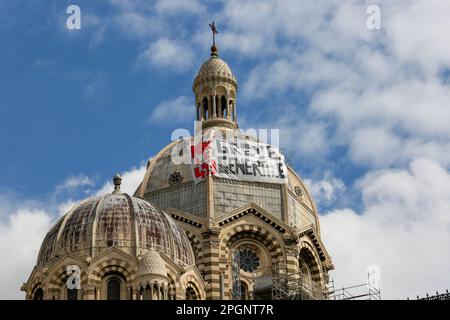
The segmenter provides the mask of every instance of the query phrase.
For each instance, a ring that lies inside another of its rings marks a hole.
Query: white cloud
[[[337,178],[333,175],[331,171],[326,171],[321,179],[315,180],[305,179],[304,181],[308,186],[316,202],[320,204],[321,202],[330,203],[336,201],[339,196],[344,192],[346,188],[344,183],[341,179]]]
[[[69,199],[63,202],[58,205],[58,212],[59,216],[62,216],[69,212],[73,207],[79,203],[79,201],[75,200]]]
[[[404,170],[384,170],[369,172],[357,185],[363,195],[364,208],[360,214],[351,209],[335,210],[321,217],[322,235],[335,264],[336,269],[332,274],[339,286],[366,282],[366,268],[370,265],[377,265],[381,268],[382,298],[389,299],[399,299],[414,298],[417,294],[432,293],[447,289],[450,282],[448,270],[450,259],[448,252],[450,245],[450,173],[433,160],[420,159],[412,162],[409,168]]]
[[[56,187],[56,192],[68,191],[76,189],[80,187],[92,186],[95,184],[94,180],[87,176],[82,174],[74,176],[72,176],[68,177],[65,181]]]
[[[168,124],[166,123],[174,124],[186,122],[187,119],[192,119],[195,114],[195,109],[194,104],[192,99],[185,96],[182,96],[177,98],[159,103],[153,110],[150,119],[151,122],[157,124]]]
[[[41,210],[33,210],[24,208],[17,211],[10,215],[6,221],[0,220],[0,255],[3,257],[0,269],[0,280],[1,286],[0,295],[0,299],[24,299],[24,294],[19,291],[22,283],[26,282],[37,259],[37,254],[41,243],[46,233],[50,227],[52,219],[49,214]]]
[[[161,38],[150,44],[150,46],[139,56],[138,60],[149,68],[167,68],[176,72],[183,72],[190,68],[193,64],[194,59],[194,55],[193,51],[188,44],[182,43],[181,41],[177,41]]]
[[[155,5],[156,11],[160,14],[184,14],[188,13],[199,14],[206,12],[205,6],[200,2],[196,0],[159,0]]]

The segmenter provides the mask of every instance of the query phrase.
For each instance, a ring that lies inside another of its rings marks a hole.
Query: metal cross
[[[213,46],[215,46],[215,34],[218,34],[218,32],[215,25],[215,24],[214,20],[213,22],[209,24],[210,27],[213,34]]]

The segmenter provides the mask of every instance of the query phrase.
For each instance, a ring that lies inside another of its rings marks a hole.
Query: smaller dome
[[[202,66],[201,66],[194,82],[196,82],[202,78],[211,76],[228,78],[229,79],[236,83],[236,79],[231,70],[231,69],[225,61],[221,59],[216,56],[213,56],[204,62]]]
[[[137,276],[148,275],[150,274],[157,275],[167,276],[167,271],[165,263],[159,253],[152,248],[143,255],[138,263]]]

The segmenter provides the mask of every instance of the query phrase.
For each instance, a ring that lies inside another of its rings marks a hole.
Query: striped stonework
[[[313,281],[320,284],[324,288],[325,284],[323,273],[322,266],[319,256],[314,247],[309,241],[309,240],[302,238],[298,246],[300,251],[306,253],[314,262],[313,266],[311,268],[311,276]]]
[[[32,290],[27,291],[26,299],[32,299],[33,296],[37,289],[42,289],[44,293],[44,298],[47,294],[46,289],[44,283],[44,278],[43,278],[40,276],[36,276],[29,285],[31,289]]]
[[[183,289],[184,293],[188,288],[190,288],[194,289],[195,292],[198,300],[204,300],[206,295],[202,294],[201,286],[198,282],[197,278],[192,275],[188,275],[183,279],[182,284]]]
[[[100,285],[102,279],[107,273],[111,272],[115,272],[121,274],[125,278],[127,285],[131,285],[135,275],[134,267],[131,267],[128,262],[118,259],[110,259],[100,263],[93,267],[89,275],[89,283],[95,283],[96,285]]]
[[[234,227],[230,230],[221,238],[220,251],[220,258],[225,260],[229,259],[230,252],[230,248],[234,242],[242,238],[254,239],[262,243],[269,251],[271,255],[272,261],[276,261],[283,257],[283,252],[281,244],[271,232],[260,226],[255,225],[251,224],[243,224]]]
[[[167,270],[167,275],[169,279],[169,295],[171,292],[170,293],[171,289],[173,292],[172,292],[176,297],[176,299],[180,299],[181,296],[184,295],[184,292],[181,286],[180,285],[178,277],[179,277],[177,273],[169,267]]]
[[[204,272],[204,265],[203,248],[200,236],[193,232],[188,230],[186,230],[186,234],[188,238],[189,239],[193,249],[196,261],[195,261],[198,268],[201,274],[205,273]]]
[[[288,274],[298,274],[299,272],[299,250],[296,243],[292,243],[290,242],[289,244],[285,244],[286,258],[286,270]]]
[[[209,287],[206,293],[206,298],[215,300],[220,299],[220,281],[219,254],[219,230],[213,228],[208,231],[202,233],[203,239],[202,246],[203,244],[204,270],[204,280],[208,283]]]
[[[49,283],[49,287],[58,288],[64,287],[66,285],[66,281],[68,277],[66,266],[63,266],[58,269],[54,272],[52,274],[49,278],[48,285]],[[82,267],[81,269],[80,282],[81,286],[87,284],[88,276],[84,269]],[[68,265],[71,263],[67,264]]]
[[[220,252],[220,270],[224,275],[224,282],[225,286],[224,299],[231,299],[232,276],[231,273],[231,251],[235,243],[242,239],[251,240],[258,242],[264,246],[270,252],[271,264],[280,261],[285,261],[282,244],[272,233],[264,228],[264,227],[252,224],[241,224],[230,229],[221,237]]]

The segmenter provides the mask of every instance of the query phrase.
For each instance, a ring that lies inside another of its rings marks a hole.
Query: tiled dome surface
[[[161,257],[159,253],[152,249],[143,255],[141,259],[138,264],[137,274],[138,276],[142,275],[153,274],[167,276],[167,271],[165,263]]]
[[[212,76],[219,76],[223,77],[228,78],[236,82],[236,79],[227,63],[221,59],[217,57],[213,56],[203,63],[197,75],[196,80],[203,77]]]
[[[153,247],[156,251],[165,253],[176,263],[183,266],[194,264],[194,256],[188,238],[184,232],[169,216],[149,202],[145,200],[120,193],[121,194],[110,194],[103,197],[92,198],[80,203],[55,223],[46,236],[42,244],[38,258],[38,265],[45,265],[59,256],[70,253],[82,257],[94,257],[110,247],[116,247],[131,255],[138,255]]]

